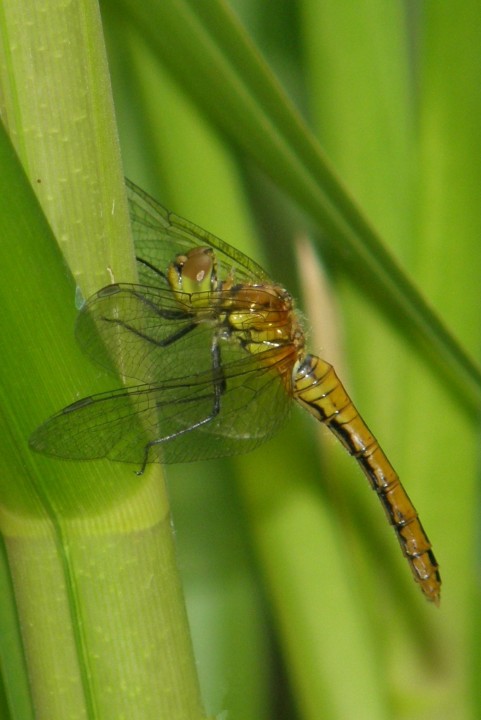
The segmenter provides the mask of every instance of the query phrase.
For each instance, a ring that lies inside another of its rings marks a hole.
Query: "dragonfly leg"
[[[154,274],[159,276],[168,284],[167,276],[164,272],[151,263],[145,259],[138,256],[136,256],[136,261],[143,265],[153,272]]]
[[[226,388],[226,383],[224,375],[222,371],[220,348],[216,336],[212,345],[212,363],[213,385],[213,402],[211,411],[207,416],[187,427],[163,437],[151,441],[146,444],[144,448],[144,456],[141,468],[135,474],[142,475],[145,471],[146,466],[149,462],[149,456],[152,448],[173,440],[200,427],[209,423],[219,414],[221,405],[221,397]],[[186,402],[198,402],[200,398],[197,395],[195,398],[187,399]]]
[[[177,310],[167,309],[160,307],[140,292],[131,289],[131,294],[144,305],[147,306],[152,313],[162,319],[171,320],[180,320],[187,319],[192,317],[191,313],[186,312],[186,310],[180,308]]]
[[[146,341],[159,347],[167,347],[183,337],[193,330],[197,326],[194,322],[179,329],[179,330],[168,337],[161,340],[156,340],[125,322],[117,319],[104,317],[100,318],[105,322],[112,323],[122,328],[123,328]]]

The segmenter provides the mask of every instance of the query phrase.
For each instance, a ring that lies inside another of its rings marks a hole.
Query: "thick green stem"
[[[0,383],[3,476],[0,481],[0,525],[6,549],[5,589],[17,605],[9,632],[22,638],[33,717],[64,720],[68,718],[160,718],[197,720],[203,716],[183,599],[176,565],[168,503],[158,467],[138,478],[131,468],[106,462],[70,463],[32,455],[26,446],[29,433],[49,414],[83,394],[115,386],[116,380],[99,377],[73,343],[76,290],[3,131],[0,135],[0,234],[2,329],[0,344],[2,367]],[[0,11],[3,56],[0,62],[1,110],[3,122],[54,231],[71,272],[83,296],[114,279],[136,279],[106,60],[97,4],[90,0],[75,3],[5,0]],[[26,686],[25,679],[9,692],[12,713],[17,713]],[[2,643],[2,667],[10,678],[11,655]]]

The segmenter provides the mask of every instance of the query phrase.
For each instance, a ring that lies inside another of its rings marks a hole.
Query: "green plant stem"
[[[0,18],[4,57],[1,65],[2,117],[77,282],[73,283],[3,129],[0,134],[1,272],[2,330],[0,344],[2,367],[0,382],[3,475],[0,485],[1,505],[0,522],[19,621],[34,717],[65,718],[160,718],[195,720],[203,717],[182,594],[175,559],[168,503],[158,467],[138,479],[131,468],[107,463],[66,463],[32,455],[26,446],[29,433],[50,413],[83,394],[113,386],[87,363],[73,343],[75,283],[84,296],[115,278],[134,279],[134,262],[99,14],[95,1],[67,4],[53,0],[38,5],[14,0],[3,3]],[[13,661],[2,648],[2,668]],[[10,698],[22,691],[13,689]]]

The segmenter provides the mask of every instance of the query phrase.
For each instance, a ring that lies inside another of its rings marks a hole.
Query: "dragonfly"
[[[137,284],[115,283],[102,288],[81,307],[76,325],[76,337],[90,359],[129,382],[117,390],[82,398],[60,411],[35,430],[29,441],[32,449],[54,457],[85,460],[104,458],[136,464],[140,476],[151,462],[173,463],[208,459],[250,451],[274,435],[286,418],[293,399],[333,432],[364,472],[382,504],[417,583],[427,599],[439,604],[441,582],[437,561],[417,513],[390,462],[353,403],[331,364],[306,351],[304,330],[291,295],[250,258],[217,237],[165,209],[137,186],[126,180],[139,280]]]

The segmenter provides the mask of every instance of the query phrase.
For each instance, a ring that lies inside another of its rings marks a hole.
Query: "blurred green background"
[[[459,350],[480,358],[480,231],[481,25],[475,0],[456,3],[368,0],[280,0],[275,3],[250,0],[103,0],[101,4],[125,174],[165,205],[254,257],[296,297],[307,321],[310,349],[335,364],[359,409],[387,453],[418,510],[440,564],[443,585],[440,609],[428,605],[415,586],[378,502],[355,463],[305,414],[295,407],[288,425],[268,444],[246,457],[166,469],[180,564],[205,705],[211,715],[232,720],[463,719],[480,717],[479,668],[478,494],[479,376]],[[461,345],[445,336],[403,276],[371,239],[378,235]],[[290,113],[287,94],[307,126]],[[344,198],[342,187],[354,198],[353,206]],[[279,86],[268,84],[271,69]]]
[[[133,3],[102,3],[126,174],[169,207],[254,256],[308,308],[317,312],[310,336],[313,351],[335,360],[358,406],[401,475],[433,543],[444,582],[440,610],[428,606],[414,586],[378,504],[354,463],[297,410],[280,436],[250,456],[232,461],[169,468],[167,474],[199,670],[208,708],[235,718],[469,718],[480,712],[477,694],[478,651],[477,516],[478,424],[452,377],[440,371],[432,354],[423,353],[421,341],[404,331],[401,313],[385,314],[383,296],[371,293],[363,268],[336,254],[304,213],[282,193],[229,133],[229,122],[243,124],[242,117],[219,122],[225,100],[221,91],[200,87],[215,68],[182,64],[169,47],[176,44],[175,24],[166,28],[148,2],[138,12]],[[395,256],[464,346],[479,358],[480,188],[479,142],[481,111],[479,84],[481,30],[476,3],[300,1],[271,2],[229,2],[249,41],[256,45],[318,139],[342,181]],[[322,252],[327,301],[319,298],[321,280],[307,274],[303,240],[309,237]],[[191,4],[194,19],[203,15],[205,3]],[[229,33],[219,27],[217,37],[230,41]]]

